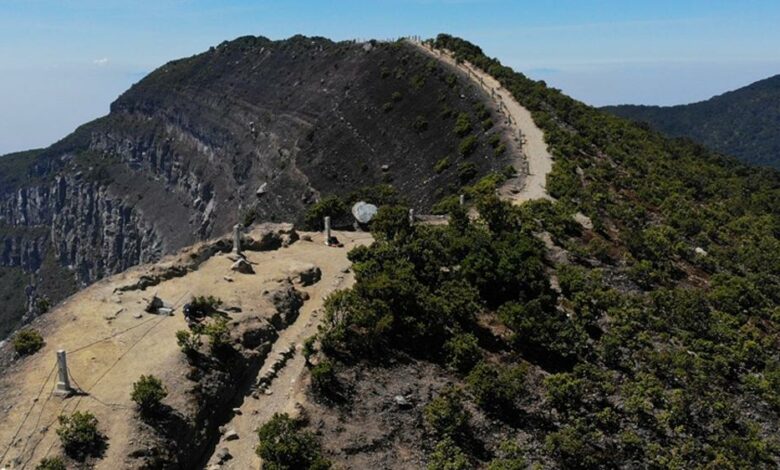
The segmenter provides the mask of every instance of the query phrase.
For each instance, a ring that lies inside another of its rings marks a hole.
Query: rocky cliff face
[[[509,155],[495,156],[480,123],[485,117],[481,92],[404,43],[335,43],[325,39],[297,37],[284,41],[248,37],[221,44],[202,54],[166,64],[135,85],[112,104],[110,115],[83,126],[49,149],[0,158],[0,266],[23,270],[40,280],[64,266],[80,286],[228,230],[237,220],[294,221],[323,194],[347,194],[363,186],[392,183],[420,213],[463,183],[463,165],[476,176],[507,166]],[[64,293],[47,293],[41,282],[35,282],[26,306],[13,305],[2,307],[0,322],[15,322],[24,311],[32,311],[37,298],[49,295],[55,302]],[[453,131],[456,116],[463,113],[470,115],[477,144],[470,156],[458,152],[460,138]]]

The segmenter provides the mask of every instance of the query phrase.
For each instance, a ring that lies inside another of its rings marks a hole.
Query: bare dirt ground
[[[458,63],[450,52],[434,49],[426,44],[414,41],[409,41],[426,54],[466,73],[476,85],[485,90],[495,102],[496,106],[508,119],[512,139],[519,137],[521,144],[521,151],[516,153],[513,164],[519,176],[510,180],[500,189],[501,196],[518,204],[528,200],[550,198],[546,191],[546,178],[552,169],[553,158],[544,139],[544,133],[534,122],[530,111],[519,104],[509,91],[504,88],[495,78],[467,62]]]
[[[298,288],[310,295],[295,323],[283,331],[267,360],[272,360],[277,350],[296,344],[316,330],[315,313],[330,290],[348,286],[352,279],[345,271],[350,265],[345,253],[358,244],[371,242],[370,233],[335,232],[336,236],[344,243],[344,247],[325,247],[321,233],[310,234],[311,241],[301,240],[286,248],[261,252],[244,252],[257,273],[249,275],[230,272],[231,260],[220,252],[183,277],[170,279],[143,291],[115,292],[115,288],[132,283],[149,270],[149,266],[138,267],[97,283],[68,299],[50,313],[38,319],[33,326],[41,331],[47,345],[33,356],[15,362],[0,379],[0,446],[0,469],[34,468],[42,457],[61,454],[59,439],[55,433],[57,416],[77,410],[89,410],[99,418],[101,431],[108,437],[108,446],[102,459],[96,462],[95,468],[114,470],[121,467],[134,438],[134,422],[137,412],[130,398],[131,385],[143,374],[153,374],[162,379],[170,393],[164,403],[186,415],[191,406],[185,392],[193,386],[185,376],[187,367],[176,343],[175,332],[187,328],[180,307],[194,295],[213,295],[222,299],[225,306],[241,308],[241,313],[230,313],[233,318],[249,315],[267,315],[272,311],[263,293],[275,286],[298,266],[314,264],[322,270],[322,279],[314,285]],[[254,454],[256,439],[252,431],[275,411],[293,410],[303,392],[298,379],[303,370],[303,359],[296,353],[272,385],[272,394],[256,400],[249,397],[242,407],[243,413],[227,426],[235,428],[241,438],[228,444],[234,457],[230,468],[258,468],[259,461]],[[55,351],[66,349],[74,386],[87,393],[64,398],[54,396],[52,392],[56,384]],[[177,309],[173,316],[150,314],[143,312],[148,300],[154,293]],[[194,251],[194,247],[177,255],[180,261]],[[160,262],[157,266],[176,263],[176,256]]]
[[[299,289],[309,294],[310,298],[301,309],[296,321],[281,332],[258,375],[264,378],[276,363],[284,363],[278,374],[264,391],[246,397],[231,421],[224,426],[225,431],[216,447],[217,451],[226,448],[232,457],[217,468],[242,470],[259,468],[260,460],[254,451],[258,443],[255,430],[277,413],[298,414],[299,406],[306,402],[305,362],[301,349],[303,342],[316,333],[322,314],[323,302],[332,291],[350,287],[355,279],[349,269],[350,264],[345,252],[358,244],[371,242],[370,235],[365,233],[343,233],[336,235],[342,242],[346,242],[346,247],[338,249],[324,247],[322,235],[316,234],[314,244],[318,249],[309,250],[308,262],[323,269],[323,277],[319,282],[307,288]],[[284,362],[281,356],[293,347],[296,353]],[[208,465],[215,465],[219,459],[213,455]],[[238,440],[228,437],[231,430],[238,434]]]

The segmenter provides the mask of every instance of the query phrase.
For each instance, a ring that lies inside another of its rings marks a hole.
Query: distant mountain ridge
[[[688,137],[715,150],[735,157],[748,164],[780,168],[780,74],[739,89],[716,96],[708,100],[691,104],[667,107],[632,105],[609,106],[601,109],[619,116],[646,123],[658,131],[674,137]]]

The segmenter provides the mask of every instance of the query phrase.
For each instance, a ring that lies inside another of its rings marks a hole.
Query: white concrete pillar
[[[58,380],[54,394],[63,396],[70,395],[72,391],[69,380],[66,358],[66,352],[63,350],[57,350]]]
[[[459,197],[459,204],[460,206],[464,206],[465,204],[465,195],[463,194],[462,193]]]
[[[325,245],[330,245],[331,241],[331,220],[330,216],[325,216],[324,219]]]
[[[409,223],[410,225],[414,225],[415,221],[415,213],[414,209],[409,208]]]
[[[234,227],[233,240],[233,253],[241,256],[241,228],[242,228],[240,224],[236,224]]]

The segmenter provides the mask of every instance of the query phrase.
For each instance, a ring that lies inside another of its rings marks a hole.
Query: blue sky
[[[340,39],[359,38],[390,38],[414,34],[429,37],[445,31],[478,43],[490,55],[536,79],[543,79],[574,97],[594,105],[623,103],[674,104],[696,101],[780,73],[780,4],[777,0],[532,0],[328,0],[322,1],[264,0],[0,0],[0,154],[49,144],[70,132],[79,124],[107,113],[110,102],[130,85],[168,60],[198,53],[222,41],[249,34],[279,39],[299,33]]]

